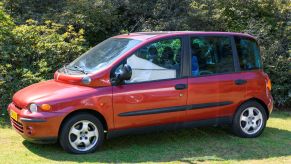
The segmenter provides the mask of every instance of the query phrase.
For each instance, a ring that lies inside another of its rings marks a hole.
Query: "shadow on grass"
[[[54,161],[85,162],[106,162],[104,163],[121,162],[133,163],[142,162],[162,162],[177,161],[190,163],[194,162],[211,161],[240,160],[259,159],[286,156],[291,155],[291,131],[277,129],[268,127],[260,137],[253,139],[246,139],[233,136],[226,127],[210,127],[208,128],[184,129],[185,130],[172,131],[139,135],[125,136],[105,141],[105,142],[99,151],[91,154],[81,155],[74,155],[64,152],[59,145],[36,145],[23,140],[23,144],[32,152],[40,156]]]

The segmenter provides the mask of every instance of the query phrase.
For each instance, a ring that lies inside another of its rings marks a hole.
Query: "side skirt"
[[[232,118],[230,117],[219,117],[221,118],[217,118],[211,119],[194,121],[177,123],[165,124],[166,125],[150,126],[137,128],[133,128],[118,130],[108,131],[107,134],[107,139],[109,139],[125,135],[132,134],[142,134],[152,132],[165,131],[170,130],[174,130],[184,128],[191,128],[207,126],[213,126],[225,124],[231,124],[232,120]]]

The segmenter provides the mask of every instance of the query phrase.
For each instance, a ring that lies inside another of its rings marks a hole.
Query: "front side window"
[[[191,45],[191,64],[192,76],[199,76],[216,74],[221,73],[225,73],[234,72],[234,67],[233,56],[232,51],[231,40],[229,37],[211,36],[199,36],[197,37],[191,37],[190,43]]]
[[[88,73],[96,71],[103,68],[107,66],[117,59],[118,57],[134,47],[142,41],[132,39],[124,38],[110,38],[106,40],[105,40],[86,52],[67,66],[65,69],[73,72],[75,71],[84,72]],[[60,70],[65,72],[64,68]]]
[[[261,62],[260,53],[257,42],[255,40],[246,38],[236,37],[235,36],[235,40],[238,53],[238,57],[240,65],[241,70],[247,70],[258,69],[262,67]]]
[[[130,80],[125,81],[125,83],[132,83],[152,81],[158,80],[180,78],[181,58],[181,46],[182,44],[181,39],[176,38],[174,39],[167,39],[155,42],[143,47],[138,50],[133,54],[124,60],[115,70],[115,75],[122,68],[125,63],[130,66],[132,70],[132,75]]]

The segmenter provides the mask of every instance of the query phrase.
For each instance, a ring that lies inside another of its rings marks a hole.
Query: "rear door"
[[[240,101],[244,98],[246,88],[240,74],[238,73],[236,67],[237,63],[236,50],[234,46],[234,41],[233,37],[227,36],[216,36],[209,35],[205,36],[191,36],[189,40],[189,53],[191,65],[191,74],[188,80],[188,99],[187,103],[189,108],[186,113],[187,120],[199,120],[228,117],[232,115]]]
[[[261,60],[259,47],[255,39],[247,37],[241,36],[235,36],[235,41],[237,49],[238,59],[239,63],[240,77],[246,84],[246,88],[247,92],[246,99],[248,99],[256,97],[258,98],[266,94],[266,82],[268,78],[262,69],[262,65]]]
[[[182,78],[182,59],[183,53],[182,38],[178,37],[176,38],[169,38],[153,42],[143,47],[125,59],[114,71],[118,71],[124,64],[128,64],[132,69],[132,77],[122,85],[117,86],[113,86],[113,97],[114,119],[115,129],[133,128],[137,127],[179,122],[185,118],[185,112],[187,100],[187,78]]]

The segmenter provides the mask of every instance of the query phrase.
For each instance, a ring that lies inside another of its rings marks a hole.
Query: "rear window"
[[[262,68],[261,60],[260,55],[260,51],[257,42],[253,39],[241,37],[235,37],[235,40],[238,53],[238,57],[240,65],[240,68],[242,71],[247,70],[259,69]]]

